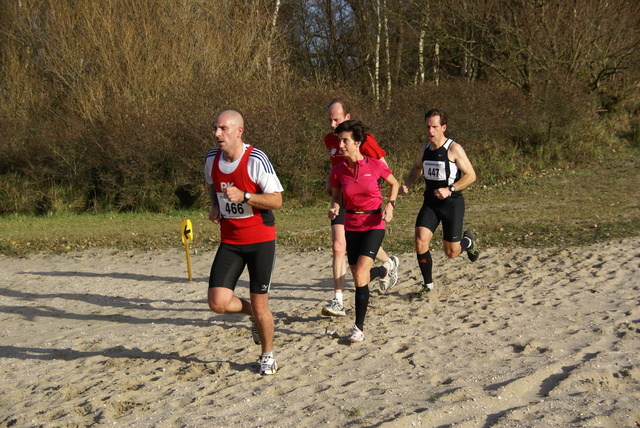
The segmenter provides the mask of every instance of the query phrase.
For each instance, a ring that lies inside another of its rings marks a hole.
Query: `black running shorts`
[[[212,265],[209,281],[209,288],[216,287],[222,287],[234,290],[245,266],[247,266],[250,280],[250,292],[256,294],[265,294],[270,291],[271,279],[275,261],[275,240],[260,243],[243,245],[221,244],[218,249]]]
[[[434,233],[441,221],[443,229],[443,240],[450,242],[459,242],[462,238],[462,233],[463,221],[465,210],[464,196],[460,195],[442,200],[425,199],[417,217],[415,227],[424,227],[430,230]]]

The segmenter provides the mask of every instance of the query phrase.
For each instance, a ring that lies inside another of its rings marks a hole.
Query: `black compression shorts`
[[[347,248],[347,254],[348,264],[351,266],[356,265],[360,255],[367,256],[375,260],[376,255],[383,241],[385,234],[385,229],[372,229],[374,230],[362,231],[345,231],[345,235]]]
[[[345,216],[346,210],[344,206],[340,206],[340,208],[338,216],[332,220],[331,221],[331,225],[344,225],[345,221]]]
[[[441,221],[443,229],[443,240],[450,242],[461,242],[462,234],[463,221],[465,210],[464,196],[460,195],[442,200],[425,199],[416,219],[415,227],[424,227],[430,230],[434,233]]]
[[[275,261],[275,240],[260,243],[243,245],[221,244],[218,249],[212,266],[209,281],[209,288],[216,287],[222,287],[235,290],[238,280],[246,265],[248,268],[250,283],[250,292],[256,294],[265,294],[270,291],[271,279]]]

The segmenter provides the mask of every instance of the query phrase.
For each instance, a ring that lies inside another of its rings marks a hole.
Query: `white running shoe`
[[[255,319],[254,315],[251,315],[249,319],[252,323],[251,329],[252,337],[254,341],[255,344],[258,345],[261,343],[257,328]]]
[[[359,342],[363,342],[365,337],[364,333],[356,326],[354,325],[350,336],[348,340],[349,342],[354,343]]]
[[[260,375],[271,375],[277,373],[278,367],[276,361],[272,356],[260,356],[259,360],[260,368]]]
[[[394,256],[390,256],[389,261],[381,263],[383,264],[381,265],[387,269],[387,275],[383,278],[379,278],[379,284],[380,288],[384,293],[396,285],[398,280],[398,271],[399,262],[398,258]]]
[[[322,311],[322,315],[329,316],[346,316],[344,305],[340,304],[338,300],[335,297],[328,306],[323,307]]]
[[[389,274],[391,278],[390,279],[390,283],[387,289],[387,290],[393,287],[397,284],[398,280],[398,276],[399,260],[396,256],[390,256],[390,260],[393,261],[393,267],[390,272]]]

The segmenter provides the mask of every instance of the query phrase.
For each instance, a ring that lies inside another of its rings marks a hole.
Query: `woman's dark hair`
[[[338,125],[335,131],[336,136],[342,132],[351,132],[354,141],[358,141],[362,143],[366,140],[367,134],[369,133],[369,129],[361,122],[356,120],[347,120]]]

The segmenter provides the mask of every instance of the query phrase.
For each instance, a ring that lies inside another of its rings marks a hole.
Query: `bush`
[[[622,142],[615,135],[625,135],[637,145],[638,119],[617,120],[618,131],[612,132],[611,121],[596,116],[596,100],[573,92],[552,91],[530,98],[508,87],[493,83],[470,84],[461,80],[452,80],[437,86],[427,85],[403,89],[398,92],[389,110],[373,108],[371,100],[345,89],[333,92],[322,86],[308,85],[294,90],[286,86],[279,88],[279,96],[274,98],[268,89],[260,90],[251,82],[236,82],[234,96],[222,102],[220,93],[215,91],[170,97],[146,106],[116,98],[105,104],[101,120],[95,122],[53,117],[8,127],[0,153],[0,190],[4,196],[0,213],[31,213],[125,211],[148,211],[161,212],[177,208],[208,208],[209,201],[202,170],[205,154],[213,146],[211,126],[215,113],[226,108],[236,108],[244,114],[246,122],[245,141],[267,152],[285,188],[285,197],[309,204],[324,198],[324,184],[330,165],[322,139],[329,130],[326,118],[327,102],[336,95],[346,96],[353,104],[352,116],[367,123],[384,149],[397,177],[403,180],[426,138],[423,125],[423,112],[436,105],[449,113],[448,135],[463,145],[474,165],[481,184],[492,184],[545,169],[578,165],[597,159]],[[618,113],[616,117],[626,118],[634,115]]]

